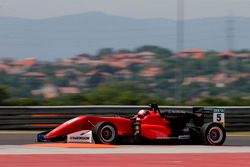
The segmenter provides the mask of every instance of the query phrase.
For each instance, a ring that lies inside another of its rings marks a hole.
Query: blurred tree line
[[[170,105],[175,105],[175,100],[176,86],[181,90],[181,97],[183,101],[177,105],[218,105],[217,101],[222,105],[249,105],[250,91],[250,78],[239,78],[235,81],[226,83],[223,87],[218,87],[216,83],[204,82],[193,82],[189,84],[183,84],[185,78],[192,77],[204,77],[210,80],[218,74],[223,73],[229,76],[237,77],[240,74],[250,74],[250,59],[239,59],[234,57],[225,59],[220,58],[217,52],[211,51],[205,53],[205,57],[202,59],[184,58],[181,66],[178,66],[177,61],[178,58],[171,50],[157,46],[147,45],[132,49],[123,49],[117,50],[110,48],[104,48],[99,50],[96,55],[92,55],[96,61],[104,55],[108,55],[116,53],[154,52],[155,54],[148,64],[136,63],[131,63],[125,69],[131,72],[130,76],[126,77],[117,76],[116,72],[123,70],[125,68],[114,67],[106,65],[102,65],[95,67],[84,65],[61,66],[56,63],[45,63],[36,67],[28,69],[26,72],[39,72],[46,75],[46,80],[39,80],[34,78],[22,79],[22,73],[14,75],[7,74],[0,71],[0,81],[1,89],[0,104],[3,105],[98,105],[96,104],[104,105],[108,104],[121,105],[129,105],[146,104],[156,100],[159,104]],[[58,87],[76,87],[81,90],[81,94],[67,96],[62,94],[59,98],[50,99],[45,99],[41,96],[36,98],[31,94],[32,90],[38,90],[47,84],[52,84]],[[74,70],[81,72],[79,76],[72,74],[66,75],[63,77],[55,77],[56,71],[65,70],[65,69]],[[145,77],[140,74],[153,67],[161,69],[161,73],[152,77]],[[176,84],[176,74],[179,69],[183,70],[182,79],[182,83]],[[83,75],[91,71],[96,71],[96,74],[89,76]],[[239,51],[235,53],[250,53],[250,51]],[[100,73],[108,73],[109,75],[103,75]],[[72,84],[71,80],[77,82]],[[228,78],[223,81],[226,82]]]
[[[92,91],[87,92],[75,95],[67,96],[63,96],[56,98],[49,99],[27,98],[12,98],[9,93],[7,89],[3,87],[0,87],[0,105],[5,106],[47,106],[78,105],[144,105],[155,102],[161,105],[165,105],[174,106],[175,102],[172,100],[165,100],[151,94],[151,90],[146,89],[143,87],[138,86],[131,83],[117,83],[119,84],[114,84],[106,86],[99,87]],[[230,99],[212,98],[205,98],[197,101],[190,101],[186,100],[181,102],[181,105],[206,106],[214,105],[215,106],[250,106],[250,99],[234,98]]]

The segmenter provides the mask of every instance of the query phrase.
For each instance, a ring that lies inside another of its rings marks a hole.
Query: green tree
[[[88,86],[91,88],[95,88],[96,87],[104,81],[103,77],[99,74],[98,74],[91,76],[87,81]]]
[[[101,65],[96,67],[97,71],[104,72],[113,73],[117,71],[118,70],[120,69],[118,68],[113,67],[106,65]]]
[[[111,48],[103,48],[99,50],[98,53],[99,56],[104,55],[110,54],[114,53],[114,50]]]
[[[91,93],[86,94],[86,98],[89,104],[105,104],[107,105],[116,104],[131,105],[140,104],[140,100],[144,99],[146,96],[143,92],[143,88],[140,87],[130,83],[120,83],[116,84],[111,84],[113,85],[99,87],[93,91],[89,92]]]
[[[136,48],[136,51],[139,52],[144,52],[146,51],[155,53],[160,55],[164,55],[168,57],[172,55],[173,55],[171,51],[168,49],[152,45],[144,45],[144,46]]]
[[[131,51],[127,49],[120,49],[119,48],[118,53],[131,53]]]
[[[0,105],[3,105],[5,100],[6,100],[10,97],[10,93],[8,91],[5,87],[0,86]]]

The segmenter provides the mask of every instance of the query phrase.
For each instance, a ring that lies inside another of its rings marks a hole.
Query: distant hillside
[[[172,20],[162,19],[134,19],[94,12],[82,14],[58,17],[39,20],[33,20],[8,17],[0,17],[0,57],[12,57],[21,58],[34,56],[44,60],[51,59],[63,58],[84,52],[88,52],[93,53],[97,50],[104,47],[119,48],[133,48],[147,44],[163,46],[174,50],[176,41],[176,22]],[[218,18],[209,18],[203,19],[187,20],[185,26],[186,30],[185,43],[185,48],[199,48],[207,50],[226,50],[226,17],[220,17]],[[250,48],[250,18],[235,17],[235,49]]]

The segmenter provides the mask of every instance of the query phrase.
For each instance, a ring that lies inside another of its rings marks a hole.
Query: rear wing
[[[198,118],[203,119],[203,122],[212,122],[210,121],[214,122],[219,123],[223,125],[224,128],[225,126],[225,109],[220,107],[193,107],[193,112],[197,117]]]

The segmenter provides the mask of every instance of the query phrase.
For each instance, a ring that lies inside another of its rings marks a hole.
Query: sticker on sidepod
[[[225,115],[224,108],[216,108],[214,109],[213,118],[213,122],[216,122],[222,124],[224,127],[225,125]]]
[[[92,131],[88,130],[83,130],[81,131],[75,132],[68,135],[67,136],[67,142],[70,143],[94,143],[94,141],[92,137]]]

